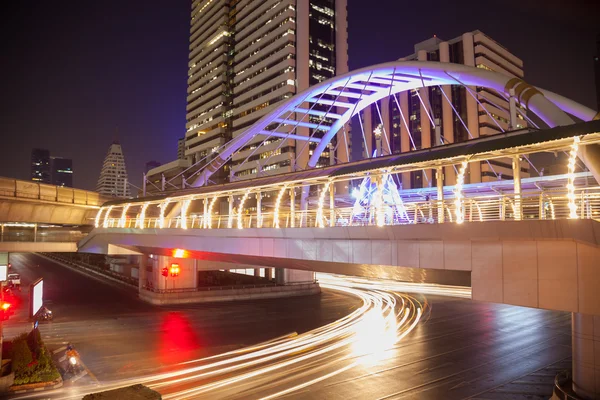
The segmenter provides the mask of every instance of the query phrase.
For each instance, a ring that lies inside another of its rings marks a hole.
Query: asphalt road
[[[546,399],[550,397],[553,377],[558,370],[569,366],[570,350],[570,314],[479,302],[448,297],[413,294],[415,301],[428,305],[420,320],[402,341],[388,349],[373,363],[358,363],[351,368],[344,369],[357,358],[348,358],[347,350],[342,349],[333,356],[322,357],[300,369],[282,369],[191,398],[260,398],[300,384],[313,376],[331,376],[284,396],[291,398],[332,399]],[[96,380],[80,380],[75,384],[86,385],[95,382],[105,385],[114,380],[173,371],[184,368],[176,363],[245,347],[293,332],[301,333],[340,319],[360,306],[361,301],[350,296],[327,290],[317,297],[162,308],[147,305],[139,301],[131,291],[87,277],[33,255],[12,255],[11,261],[26,283],[40,276],[44,277],[48,302],[55,315],[55,321],[42,326],[43,337],[51,348],[70,342],[79,350],[82,360]],[[180,393],[211,382],[205,380],[198,382],[186,382],[168,388],[165,393]],[[19,318],[9,321],[5,334],[18,329]],[[54,393],[54,398],[67,398],[68,389]],[[317,350],[327,345],[319,344]]]

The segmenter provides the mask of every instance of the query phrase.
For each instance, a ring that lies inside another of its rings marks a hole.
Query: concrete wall
[[[93,225],[95,217],[99,207],[91,206],[67,205],[58,205],[55,203],[25,199],[4,199],[0,197],[0,221],[59,224],[88,225]]]
[[[369,227],[278,229],[164,230],[132,230],[96,229],[81,242],[80,251],[102,252],[120,244],[136,247],[139,251],[158,252],[176,248],[185,248],[192,257],[275,267],[393,278],[403,280],[445,283],[454,276],[470,275],[474,299],[525,306],[600,315],[600,246],[600,223],[588,220],[522,221],[454,224]]]
[[[77,243],[71,242],[4,242],[0,242],[0,251],[5,252],[77,252]]]

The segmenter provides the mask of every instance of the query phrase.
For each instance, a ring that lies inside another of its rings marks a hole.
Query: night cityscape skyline
[[[47,3],[26,11],[34,13],[25,24],[8,23],[5,27],[11,32],[7,62],[3,66],[4,76],[11,76],[4,100],[14,100],[5,105],[0,129],[9,139],[11,152],[0,160],[0,175],[22,179],[28,176],[28,155],[33,147],[47,148],[71,158],[78,167],[74,187],[93,189],[100,171],[104,150],[115,138],[116,129],[129,165],[131,182],[139,186],[147,159],[153,159],[165,163],[177,157],[177,140],[185,131],[185,96],[189,31],[189,3],[182,0],[176,2],[153,2],[140,7],[133,3],[104,2],[100,4],[68,3],[69,13],[59,12]],[[525,78],[531,83],[562,94],[591,107],[595,107],[594,66],[596,28],[592,10],[599,5],[582,1],[572,3],[568,10],[562,10],[558,3],[549,3],[547,9],[538,9],[529,2],[509,2],[508,6],[493,12],[473,1],[451,6],[441,2],[436,6],[440,11],[427,18],[428,24],[401,25],[390,23],[397,14],[405,15],[407,21],[416,21],[425,8],[420,4],[407,11],[392,1],[383,2],[375,9],[355,0],[348,4],[349,56],[350,70],[375,63],[387,61],[412,52],[412,45],[434,35],[443,38],[451,38],[469,29],[479,29],[493,37],[524,61]],[[449,7],[458,12],[470,10],[470,19],[452,21],[442,16]],[[512,19],[519,32],[507,30],[496,21]],[[23,15],[25,8],[12,3],[15,16]],[[35,39],[41,32],[45,32],[43,42]],[[395,11],[381,14],[382,8]],[[37,92],[38,96],[28,97],[30,92]],[[377,35],[373,30],[375,23],[379,29]]]
[[[600,399],[600,2],[596,0],[536,0],[403,2],[396,0],[107,0],[99,2],[65,0],[57,2],[10,2],[1,28],[5,45],[2,62],[0,204],[0,398],[23,399],[380,399]]]

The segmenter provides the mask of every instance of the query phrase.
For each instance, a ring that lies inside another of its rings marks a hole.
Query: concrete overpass
[[[10,223],[22,222],[27,223],[71,225],[92,225],[97,212],[104,202],[110,199],[95,192],[78,189],[62,187],[29,181],[24,181],[0,177],[0,221]]]

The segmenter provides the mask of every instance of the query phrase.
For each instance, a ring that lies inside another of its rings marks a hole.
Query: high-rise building
[[[49,150],[43,149],[33,148],[31,154],[31,180],[41,183],[51,184],[50,159],[50,155]]]
[[[124,156],[121,146],[118,142],[114,141],[110,146],[104,160],[96,188],[97,192],[103,195],[118,197],[129,197],[130,193]]]
[[[177,158],[178,160],[185,159],[185,137],[178,139],[177,146]]]
[[[51,156],[50,158],[51,176],[51,184],[58,186],[73,187],[73,164],[71,159]]]
[[[145,165],[145,173],[148,174],[148,173],[151,169],[156,168],[161,166],[161,163],[157,161],[151,160],[153,161],[148,161]]]
[[[594,59],[595,69],[595,80],[596,88],[597,106],[597,110],[600,111],[600,34],[598,34],[596,43],[597,49],[596,55]]]
[[[192,2],[187,107],[187,118],[184,155],[192,163],[202,160],[206,163],[216,156],[219,148],[273,109],[276,105],[314,84],[348,71],[347,42],[347,0],[206,0]],[[244,162],[264,137],[260,135],[233,156],[231,161],[211,179],[216,182],[254,178],[260,170],[270,174],[287,172],[304,167],[315,146],[303,147],[305,143],[287,139],[272,139]],[[340,146],[336,159],[343,161],[349,159],[344,146]],[[319,165],[328,165],[333,159],[327,150],[322,156]],[[296,134],[309,135],[308,128],[296,128]]]
[[[528,125],[520,115],[514,127],[509,126],[508,100],[493,91],[478,87],[466,88],[458,85],[423,88],[400,93],[385,99],[364,110],[362,117],[365,136],[362,146],[364,159],[378,150],[378,155],[395,154],[492,135],[511,130],[524,128]],[[501,45],[485,34],[477,30],[447,41],[434,37],[415,45],[415,53],[399,60],[408,61],[435,61],[461,64],[498,72],[516,78],[523,78],[523,62]],[[466,184],[501,179],[512,179],[512,160],[501,159],[478,163],[470,163],[465,179]],[[402,187],[406,189],[435,186],[437,181],[433,170],[425,170],[402,174]],[[455,185],[456,172],[451,166],[444,169],[444,184]],[[529,177],[529,165],[524,159],[521,163],[521,177]]]

